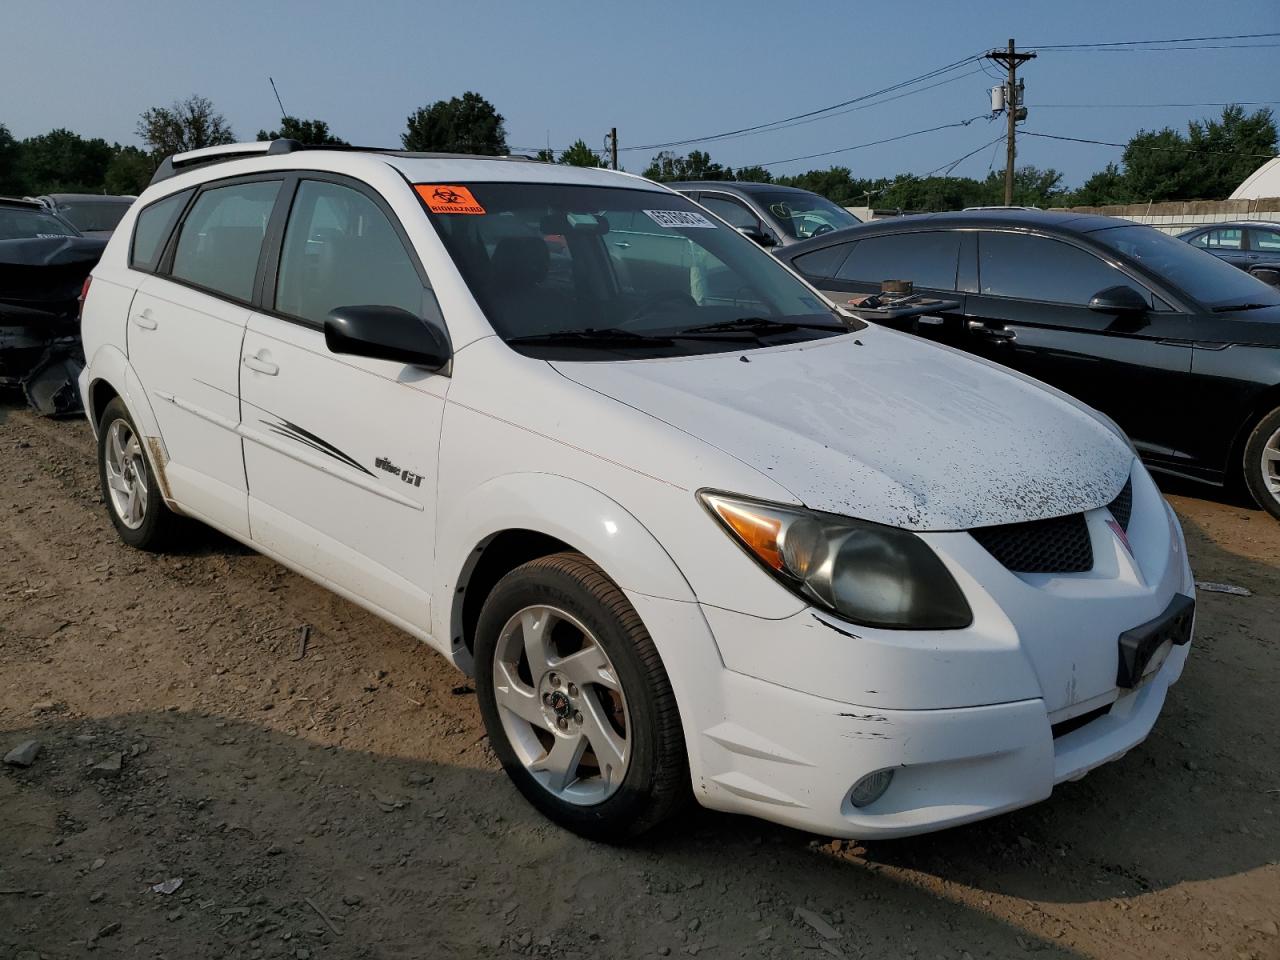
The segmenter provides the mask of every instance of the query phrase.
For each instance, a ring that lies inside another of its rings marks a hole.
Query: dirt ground
[[[588,843],[548,825],[509,787],[485,741],[474,696],[461,675],[405,634],[217,534],[197,530],[183,553],[153,557],[119,544],[99,498],[89,430],[81,421],[45,422],[10,403],[0,405],[0,752],[35,737],[44,749],[30,768],[0,767],[0,957],[254,958],[643,957],[655,956],[912,958],[1047,957],[1280,957],[1280,525],[1253,508],[1188,487],[1168,490],[1187,531],[1198,579],[1246,586],[1252,597],[1201,592],[1197,635],[1187,669],[1150,739],[1123,759],[1057,791],[1047,803],[981,824],[907,841],[843,843],[701,810],[663,839],[625,850]],[[298,645],[301,625],[311,626],[305,655]],[[151,888],[179,878],[171,894]]]

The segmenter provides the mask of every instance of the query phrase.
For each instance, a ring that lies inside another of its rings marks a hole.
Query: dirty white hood
[[[717,447],[766,474],[808,507],[915,530],[956,530],[1059,516],[1104,506],[1117,496],[1129,476],[1134,456],[1125,442],[1086,410],[1038,386],[956,352],[886,330],[872,328],[856,334],[771,349],[683,358],[606,363],[556,362],[553,367],[568,378],[666,422]]]

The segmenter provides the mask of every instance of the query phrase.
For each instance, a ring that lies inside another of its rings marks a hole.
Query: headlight
[[[866,626],[903,629],[960,629],[972,624],[972,613],[957,583],[935,553],[923,540],[909,532],[863,521],[704,491],[698,494],[704,505],[751,556],[792,591],[849,621]]]

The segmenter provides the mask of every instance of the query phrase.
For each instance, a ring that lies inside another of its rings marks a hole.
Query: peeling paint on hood
[[[644,412],[725,451],[774,480],[810,508],[915,530],[954,530],[1048,518],[1098,508],[1113,500],[1129,477],[1134,456],[1125,441],[1082,406],[1038,385],[943,347],[874,327],[851,335],[749,352],[750,364],[736,352],[670,359],[604,363],[554,362],[563,376]]]

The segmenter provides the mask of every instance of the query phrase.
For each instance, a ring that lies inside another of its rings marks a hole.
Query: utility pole
[[[1016,51],[1015,41],[1011,38],[1005,51],[992,50],[985,57],[1004,67],[1008,73],[1004,97],[1004,107],[1007,118],[1007,133],[1004,205],[1012,205],[1016,154],[1016,122],[1026,118],[1027,112],[1022,103],[1022,89],[1016,83],[1016,69],[1018,64],[1036,58],[1036,53],[1020,53]]]
[[[618,150],[617,127],[612,127],[608,136],[610,155],[610,165],[613,170],[618,170]]]

